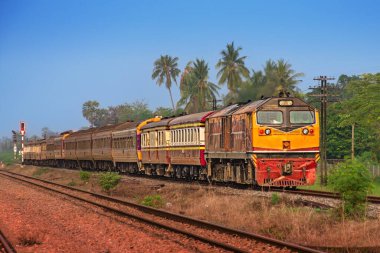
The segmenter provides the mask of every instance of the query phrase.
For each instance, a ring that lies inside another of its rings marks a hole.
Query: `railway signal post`
[[[23,164],[24,161],[24,137],[26,128],[25,127],[25,122],[21,121],[20,124],[21,141],[21,158]]]

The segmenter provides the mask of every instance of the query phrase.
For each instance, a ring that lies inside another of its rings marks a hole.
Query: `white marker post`
[[[17,135],[16,131],[12,130],[13,146],[14,156],[14,160],[16,160],[17,154]]]
[[[25,122],[21,121],[20,124],[21,141],[21,158],[23,164],[24,161],[24,143],[25,127]]]

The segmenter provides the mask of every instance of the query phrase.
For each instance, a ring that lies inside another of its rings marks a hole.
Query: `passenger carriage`
[[[92,153],[92,134],[94,130],[93,128],[89,128],[91,129],[81,130],[75,133],[76,151],[76,157],[77,157],[80,168],[85,169],[93,169],[94,165]]]
[[[50,137],[46,139],[46,165],[49,166],[55,166],[55,156],[54,152],[55,148],[54,143],[54,138],[56,137]]]
[[[170,135],[169,123],[174,119],[172,118],[167,118],[161,120],[157,122],[150,123],[141,128],[142,132],[141,137],[141,143],[142,163],[146,174],[163,175],[171,171],[171,167],[170,154],[169,149],[171,140]]]
[[[136,128],[141,122],[125,122],[115,127],[112,133],[112,154],[114,166],[118,171],[134,173],[138,172],[138,162],[139,162],[137,154],[137,139],[136,141],[137,132]]]
[[[180,178],[201,178],[205,179],[207,174],[206,169],[206,162],[204,157],[205,147],[205,122],[207,117],[214,112],[210,111],[208,112],[203,112],[177,117],[169,122],[170,136],[171,136],[170,143],[170,159],[174,176]]]
[[[96,169],[105,170],[110,170],[113,168],[112,145],[112,132],[116,125],[108,125],[103,127],[97,128],[92,132],[92,157],[94,161],[94,165]]]

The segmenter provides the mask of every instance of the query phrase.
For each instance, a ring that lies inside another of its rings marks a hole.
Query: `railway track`
[[[307,190],[302,189],[292,190],[282,189],[278,189],[272,188],[274,189],[270,189],[270,191],[278,192],[282,192],[292,194],[297,194],[307,196],[321,197],[326,198],[339,199],[340,197],[341,196],[337,193],[323,191]],[[367,196],[367,201],[370,203],[376,204],[380,204],[380,197],[372,196]]]
[[[0,229],[0,252],[3,253],[16,253],[16,252],[12,245],[9,241],[1,231]]]
[[[257,187],[253,187],[249,185],[233,184],[222,182],[213,182],[212,185],[224,187],[231,187],[236,189],[247,190],[269,191],[276,192],[281,192],[291,194],[297,194],[307,196],[321,197],[326,198],[339,199],[340,195],[338,193],[323,191],[312,190],[298,189],[293,190],[291,189],[279,188]],[[131,177],[154,179],[165,181],[168,181],[172,183],[184,184],[188,184],[190,180],[182,179],[176,179],[159,176],[151,176],[139,174],[119,173],[125,175]],[[380,197],[374,196],[367,196],[367,202],[375,204],[380,204]],[[197,184],[207,186],[211,184],[207,181],[195,181]],[[309,205],[305,201],[305,205],[314,206],[311,200]],[[78,170],[76,169],[68,169],[71,170]],[[61,169],[67,169],[66,167]],[[315,207],[319,207],[316,204]],[[319,206],[323,208],[323,205]],[[93,173],[94,171],[89,170]],[[329,206],[324,206],[327,208]]]
[[[290,252],[322,252],[317,250],[299,245],[282,241],[275,239],[226,227],[181,215],[137,204],[109,196],[98,194],[67,186],[58,184],[52,182],[15,173],[1,171],[0,175],[6,177],[29,184],[70,197],[77,200],[88,203],[123,217],[127,217],[163,229],[176,233],[221,249],[225,251],[238,252],[249,252],[257,248],[262,249],[266,247],[271,252],[287,250]]]

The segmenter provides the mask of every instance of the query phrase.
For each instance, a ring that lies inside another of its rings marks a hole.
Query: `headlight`
[[[269,129],[265,129],[265,133],[266,135],[270,135],[271,134],[271,130]]]
[[[310,132],[309,131],[307,128],[304,128],[302,131],[303,134],[306,135]]]

